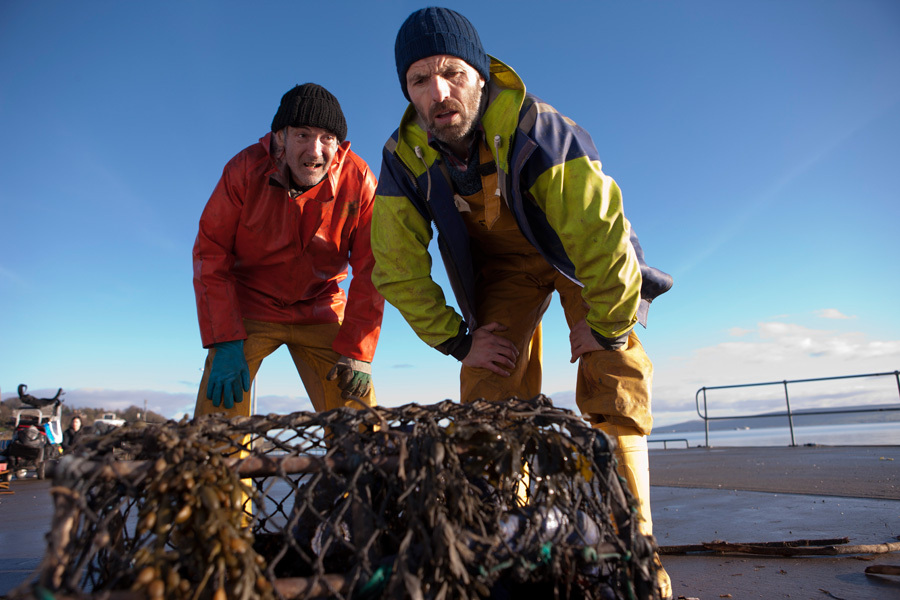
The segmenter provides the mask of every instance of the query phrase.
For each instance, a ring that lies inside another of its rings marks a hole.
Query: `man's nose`
[[[326,142],[320,138],[316,138],[309,141],[311,142],[306,146],[306,152],[314,155],[317,157],[323,156],[323,151],[326,145]]]
[[[437,76],[439,77],[433,77],[431,83],[431,88],[432,100],[435,102],[441,102],[449,97],[449,83],[444,78]]]

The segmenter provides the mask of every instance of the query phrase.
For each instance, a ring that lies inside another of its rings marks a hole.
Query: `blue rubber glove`
[[[361,398],[368,393],[371,387],[371,363],[345,357],[341,357],[327,374],[326,379],[330,381],[338,379],[338,385],[342,391],[341,397],[347,399],[353,396]]]
[[[233,408],[235,402],[243,402],[243,391],[250,391],[250,377],[249,368],[243,352],[243,340],[238,340],[213,344],[216,350],[207,386],[207,398],[212,400],[213,407],[218,407],[224,402],[224,408],[229,409]]]

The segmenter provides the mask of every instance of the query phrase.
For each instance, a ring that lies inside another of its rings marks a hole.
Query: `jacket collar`
[[[525,98],[525,85],[513,69],[491,56],[491,77],[487,85],[488,95],[488,104],[481,121],[488,145],[496,153],[495,158],[501,171],[508,172],[509,155],[512,145],[512,141],[518,122],[518,115]],[[429,145],[424,123],[420,118],[414,107],[410,102],[401,120],[395,154],[417,177],[433,165],[440,154]],[[421,159],[416,156],[417,146],[423,155]],[[495,145],[499,135],[500,148],[498,153]]]
[[[340,175],[346,157],[350,148],[350,141],[344,141],[337,149],[325,178],[313,187],[301,193],[291,187],[291,180],[287,166],[273,132],[269,132],[259,140],[269,159],[270,169],[265,173],[270,185],[285,189],[292,199],[311,199],[323,203],[333,201],[338,190]]]

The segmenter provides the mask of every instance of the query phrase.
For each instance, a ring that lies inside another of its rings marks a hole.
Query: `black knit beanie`
[[[323,128],[335,134],[341,143],[346,139],[347,131],[347,125],[340,105],[336,97],[329,92],[323,87],[313,83],[306,83],[295,87],[283,95],[277,112],[272,121],[271,130],[275,132],[287,127],[311,126]]]
[[[431,7],[418,10],[409,16],[399,30],[395,43],[395,60],[402,90],[406,99],[410,99],[406,82],[406,74],[410,66],[415,62],[426,57],[445,54],[457,57],[465,61],[475,69],[487,82],[490,78],[490,60],[484,50],[478,34],[473,25],[461,14],[446,8]]]

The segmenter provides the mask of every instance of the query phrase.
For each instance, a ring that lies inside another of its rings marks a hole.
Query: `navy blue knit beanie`
[[[347,125],[340,105],[336,97],[323,87],[312,82],[296,86],[283,95],[277,112],[272,122],[271,129],[274,133],[286,127],[312,126],[321,128],[334,133],[341,143],[346,139],[347,131]]]
[[[462,15],[450,9],[435,7],[431,7],[418,10],[410,15],[403,24],[398,32],[395,44],[395,59],[401,87],[406,98],[410,99],[406,83],[406,74],[410,66],[415,62],[426,57],[445,54],[457,57],[465,61],[475,69],[487,82],[490,78],[490,60],[484,50],[478,34],[473,25]]]

